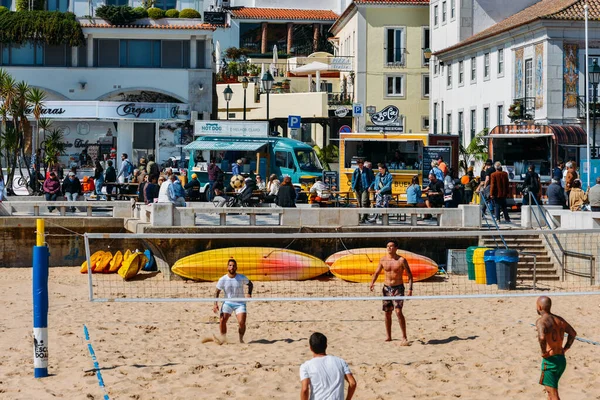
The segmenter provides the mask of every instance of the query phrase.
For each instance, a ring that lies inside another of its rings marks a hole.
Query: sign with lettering
[[[352,71],[352,59],[348,57],[333,57],[329,59],[329,68],[333,70],[342,71]]]
[[[429,180],[428,175],[432,168],[430,163],[434,160],[438,160],[441,156],[445,160],[451,160],[451,146],[424,146],[423,149],[422,170],[423,182],[423,186],[429,185]]]
[[[227,21],[227,17],[226,19],[227,14],[224,12],[213,12],[205,11],[204,14],[204,22],[208,24],[217,25],[225,25]]]
[[[240,136],[263,137],[267,137],[269,132],[269,126],[268,122],[254,121],[225,121],[219,120],[213,121],[207,120],[209,121],[195,121],[194,134],[196,136],[216,135],[223,136]]]
[[[41,111],[42,117],[53,119],[99,119],[122,120],[144,120],[157,121],[190,120],[191,115],[189,104],[165,103],[138,103],[132,102],[128,103],[118,102],[90,101],[45,101]],[[26,112],[28,117],[33,117],[33,108],[29,107]]]
[[[403,132],[403,121],[402,117],[399,113],[399,110],[396,106],[390,105],[378,112],[370,113],[370,120],[372,124],[364,127],[367,132]]]

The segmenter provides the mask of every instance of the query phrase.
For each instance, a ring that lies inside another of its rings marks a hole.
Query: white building
[[[100,19],[83,17],[91,12],[88,0],[76,0],[68,2],[49,2],[51,9],[74,12],[79,18],[85,38],[85,45],[79,47],[39,45],[18,46],[3,44],[1,66],[17,80],[22,80],[47,92],[43,115],[52,119],[54,128],[62,128],[68,148],[68,154],[62,161],[68,166],[84,148],[89,147],[91,156],[102,158],[113,148],[117,154],[126,153],[137,162],[140,156],[156,154],[157,161],[163,162],[170,156],[180,155],[180,145],[193,139],[190,119],[208,119],[213,107],[212,86],[212,35],[215,27],[203,23],[198,19],[182,19],[166,18],[158,20],[142,19],[126,26],[116,26]],[[202,2],[183,0],[176,3],[178,9],[195,8],[202,12]],[[167,9],[175,7],[176,2],[156,2],[157,7]],[[141,6],[138,0],[129,3],[132,7]],[[128,4],[127,2],[113,1],[108,4]],[[95,9],[103,4],[94,2]]]
[[[459,134],[465,146],[480,131],[511,123],[511,119],[528,124],[583,124],[585,116],[584,103],[586,69],[583,12],[583,0],[506,1],[478,0],[459,1],[447,0],[432,0],[430,12],[433,55],[431,65],[432,84],[430,106],[432,121],[430,132],[435,133]],[[590,25],[590,63],[600,55],[598,22],[592,21]],[[591,16],[598,11],[598,5],[592,2],[590,9]],[[509,107],[518,103],[523,105],[514,114]]]

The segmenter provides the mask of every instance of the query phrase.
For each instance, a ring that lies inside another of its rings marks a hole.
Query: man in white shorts
[[[300,366],[300,377],[302,385],[301,392],[301,400],[318,400],[322,399],[335,400],[344,400],[344,380],[348,381],[348,391],[345,399],[350,400],[353,396],[357,385],[347,363],[342,359],[338,357],[326,354],[327,342],[326,336],[318,332],[314,332],[311,336],[309,340],[310,349],[313,353],[313,358]]]
[[[221,291],[223,291],[225,299],[229,299],[251,297],[253,288],[253,283],[245,276],[241,274],[237,274],[237,261],[231,258],[228,262],[228,273],[219,279],[216,286],[215,298],[218,298]],[[225,300],[222,305],[220,316],[220,332],[222,336],[222,340],[225,341],[225,336],[227,332],[227,322],[234,311],[239,324],[239,337],[240,343],[244,343],[243,339],[246,329],[246,302],[234,302]],[[218,302],[215,301],[213,310],[216,314],[219,310]],[[248,290],[247,294],[244,293],[244,285],[248,285]]]

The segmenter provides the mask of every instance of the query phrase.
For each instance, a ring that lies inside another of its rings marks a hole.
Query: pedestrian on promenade
[[[500,222],[500,211],[502,210],[506,224],[511,222],[507,207],[507,201],[509,186],[509,182],[508,173],[502,170],[502,164],[496,161],[495,166],[496,172],[492,173],[490,179],[490,198],[494,205],[495,217],[496,221]]]
[[[595,211],[596,212],[600,211],[600,177],[596,177],[596,185],[592,186],[588,193],[588,199],[591,209],[591,211]]]
[[[68,202],[73,202],[77,201],[78,196],[82,194],[82,186],[80,180],[76,176],[74,172],[69,172],[68,176],[64,180],[62,186],[62,190]],[[75,212],[77,208],[73,207],[69,207],[71,212]]]
[[[61,185],[54,171],[51,171],[48,178],[44,182],[43,186],[43,190],[45,194],[46,201],[56,201],[61,189]],[[53,212],[55,208],[50,206],[48,208],[49,212]]]
[[[98,159],[96,159],[95,164],[94,174],[95,186],[96,195],[101,197],[102,193],[102,188],[104,181],[104,169]]]
[[[107,182],[106,189],[106,194],[111,195],[113,191],[114,185],[115,182],[116,184],[117,176],[116,171],[114,167],[113,166],[113,161],[108,159],[107,163],[107,167],[105,171],[104,181]]]
[[[276,204],[280,207],[296,207],[296,192],[294,187],[289,176],[285,176],[278,192]]]
[[[586,211],[586,206],[588,203],[588,192],[590,189],[589,187],[585,193],[582,189],[582,184],[580,179],[576,179],[570,184],[571,188],[569,198],[569,207],[571,211]]]
[[[360,208],[369,208],[370,203],[369,196],[369,190],[374,178],[373,172],[364,166],[364,159],[357,159],[357,168],[354,170],[351,183],[351,189],[355,194],[357,201],[357,206]],[[359,216],[360,222],[367,223],[368,214],[363,214]]]

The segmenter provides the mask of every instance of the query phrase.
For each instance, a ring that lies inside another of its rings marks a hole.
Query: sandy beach
[[[535,330],[530,324],[536,321],[535,298],[506,299],[412,301],[405,304],[410,347],[399,347],[400,331],[396,321],[393,327],[394,342],[384,344],[385,334],[381,302],[329,302],[254,303],[249,305],[246,345],[237,343],[237,326],[234,320],[229,321],[229,344],[201,343],[202,338],[218,333],[217,319],[208,303],[92,303],[88,301],[87,279],[74,268],[52,268],[50,272],[49,363],[50,378],[33,379],[32,350],[31,269],[1,268],[0,273],[0,378],[0,399],[102,399],[104,392],[99,386],[83,333],[84,323],[88,329],[110,399],[291,399],[300,396],[299,365],[310,357],[308,338],[312,332],[319,331],[327,335],[330,343],[328,353],[343,357],[349,364],[359,384],[355,399],[388,399],[397,397],[423,399],[480,399],[496,397],[500,399],[545,399],[545,394],[538,383],[540,359]],[[563,399],[600,399],[600,347],[577,341],[567,355],[568,365],[559,390]],[[583,297],[555,297],[553,311],[566,318],[583,338],[600,341],[600,296]]]

